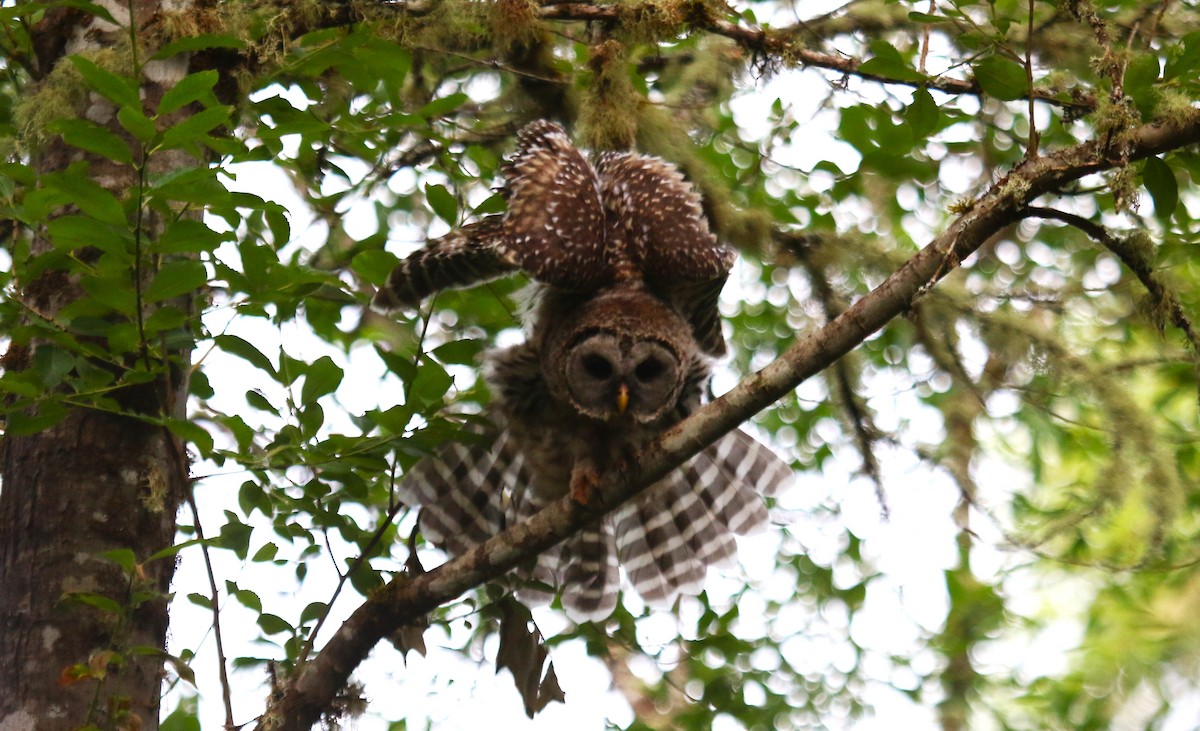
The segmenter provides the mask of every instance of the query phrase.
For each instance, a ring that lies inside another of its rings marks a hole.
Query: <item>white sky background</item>
[[[886,659],[893,655],[913,658],[917,670],[933,673],[938,659],[922,647],[926,638],[941,628],[948,605],[943,572],[955,565],[955,528],[951,516],[959,494],[949,480],[896,449],[880,452],[891,517],[884,523],[873,485],[854,474],[860,459],[852,450],[831,461],[824,474],[800,473],[795,488],[781,497],[777,517],[817,564],[837,565],[840,547],[835,530],[812,517],[816,506],[838,503],[842,525],[863,540],[863,555],[883,576],[870,584],[867,602],[849,626],[846,616],[822,617],[832,631],[820,636],[795,636],[782,643],[782,652],[793,664],[818,670],[854,661],[847,646],[833,639],[840,629],[868,651],[864,663],[877,681],[863,694],[875,714],[856,722],[825,719],[831,730],[936,729],[935,696],[919,706],[893,687],[914,688],[918,679],[897,672]],[[387,719],[409,718],[409,728],[464,729],[487,728],[596,730],[632,721],[630,705],[610,685],[608,671],[576,642],[555,647],[550,654],[568,702],[551,705],[532,721],[526,719],[509,673],[494,673],[494,641],[474,663],[440,646],[442,637],[435,628],[426,633],[427,659],[410,652],[407,665],[390,645],[381,644],[354,676],[367,684],[370,711],[351,725],[363,731],[387,729]],[[259,594],[265,610],[293,621],[310,601],[328,601],[336,578],[327,560],[312,562],[305,582],[296,584],[288,568],[239,561],[229,551],[211,551],[223,603],[222,624],[227,655],[283,656],[280,648],[255,643],[260,633],[253,614],[223,595],[226,578]],[[217,309],[205,318],[210,331],[241,335],[270,356],[284,341],[291,356],[309,359],[330,354],[347,372],[333,407],[326,407],[327,430],[355,432],[345,416],[398,402],[402,390],[370,350],[362,347],[348,361],[294,324],[279,331],[260,318],[231,318],[231,310]],[[1077,615],[1054,607],[1082,608],[1080,600],[1093,592],[1083,579],[1051,586],[1031,573],[1017,573],[1006,582],[1011,608],[1021,615],[1059,618],[1036,635],[978,648],[980,668],[1026,668],[1043,675],[1064,667],[1082,632]],[[792,116],[802,121],[802,137],[774,157],[805,172],[824,159],[848,172],[857,168],[857,152],[833,138],[837,117],[815,107],[827,95],[827,84],[817,72],[788,71],[761,85],[761,93],[740,96],[734,106],[737,123],[749,140],[764,134],[770,104],[778,97]],[[209,612],[186,601],[187,593],[209,593],[199,550],[184,550],[174,588],[177,598],[172,608],[171,651],[200,647],[194,666],[199,686],[202,729],[218,729],[224,721]],[[791,578],[773,575],[783,531],[776,529],[738,542],[743,573],[710,574],[706,588],[714,602],[731,597],[747,578],[766,595],[789,595]],[[313,221],[283,173],[266,163],[238,166],[235,187],[283,204],[290,210],[293,238],[301,244],[323,240],[323,225]],[[228,412],[244,412],[243,393],[257,387],[277,406],[284,402],[281,388],[236,358],[213,352],[204,363],[217,394],[213,405]],[[888,383],[882,375],[867,385],[870,404],[883,430],[894,428],[903,413],[923,442],[936,443],[941,421],[931,415],[922,422],[922,408],[906,382]],[[979,535],[972,558],[974,572],[986,578],[1028,558],[995,550],[1004,541],[988,518],[973,513],[971,526]],[[197,490],[207,536],[216,533],[246,474],[225,474],[203,480]],[[233,671],[235,723],[247,723],[261,712],[267,691],[261,670]],[[998,504],[1028,478],[996,462],[979,471],[985,490]],[[659,612],[638,623],[644,645],[670,642],[678,632],[673,616]],[[347,589],[334,606],[319,643],[358,605],[362,598]],[[398,228],[392,231],[393,250],[402,255],[423,241],[420,231]],[[978,171],[947,164],[946,189],[965,190]],[[743,636],[761,636],[764,628],[754,626],[756,597],[749,593],[741,608]],[[533,615],[546,635],[556,634],[567,622],[558,612],[536,608]],[[358,216],[363,235],[374,232],[370,204],[344,212],[353,236]],[[282,542],[257,514],[250,555],[267,541]],[[911,217],[910,233],[918,242],[928,241],[937,222]],[[726,371],[715,380],[718,393],[732,387],[735,379]],[[725,294],[733,302],[741,297],[736,273]],[[800,395],[823,398],[820,386],[810,382]],[[837,213],[851,226],[862,213],[847,209]],[[819,174],[808,181],[816,189],[833,183]],[[220,472],[211,465],[197,464],[194,474]],[[684,601],[684,616],[698,612],[696,602]],[[870,94],[870,86],[851,82],[852,89]],[[740,727],[727,716],[718,729]],[[178,692],[165,703],[168,711],[177,703]],[[847,572],[845,586],[861,579]],[[425,566],[438,563],[431,553]]]

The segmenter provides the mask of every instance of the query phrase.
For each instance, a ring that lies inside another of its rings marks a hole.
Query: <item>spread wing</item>
[[[604,204],[613,223],[610,228],[615,242],[610,246],[626,257],[651,290],[677,307],[691,324],[697,341],[705,352],[717,356],[725,354],[725,342],[721,332],[717,299],[736,257],[732,251],[720,245],[710,229],[698,194],[675,166],[659,158],[626,152],[609,152],[600,157],[596,167],[601,179]]]
[[[508,251],[521,268],[538,281],[572,291],[590,292],[611,282],[614,271],[606,247],[605,216],[597,173],[559,125],[539,119],[519,131],[516,151],[503,168],[509,208],[503,220]]]
[[[762,496],[774,494],[793,479],[790,466],[743,431],[735,430],[712,444],[633,501],[622,506],[611,516],[617,539],[617,551],[631,583],[641,596],[653,604],[668,604],[681,594],[694,594],[701,590],[708,566],[728,565],[737,554],[733,535],[752,533],[765,527],[769,517]]]
[[[513,273],[518,267],[507,245],[501,216],[492,216],[474,223],[463,226],[444,237],[433,241],[401,262],[391,273],[387,282],[375,296],[374,303],[383,309],[410,308],[415,309],[423,299],[442,290],[474,285]]]

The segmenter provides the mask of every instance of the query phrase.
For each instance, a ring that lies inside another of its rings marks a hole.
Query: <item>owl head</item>
[[[553,317],[542,317],[537,321],[548,324],[536,336],[543,354],[542,371],[552,395],[590,418],[610,422],[631,421],[648,424],[665,415],[677,404],[682,388],[702,360],[689,324],[672,308],[643,289],[617,287],[588,298],[551,297],[541,304],[543,315],[553,311]]]

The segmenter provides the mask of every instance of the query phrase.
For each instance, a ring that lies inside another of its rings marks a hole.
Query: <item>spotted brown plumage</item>
[[[713,356],[725,350],[715,301],[732,264],[732,254],[717,243],[704,218],[699,197],[675,168],[661,159],[630,153],[606,153],[593,168],[556,124],[535,121],[519,133],[516,152],[503,168],[509,211],[445,237],[409,259],[386,291],[388,298],[410,304],[440,287],[468,284],[473,278],[519,269],[534,278],[523,343],[485,354],[483,375],[492,395],[485,434],[446,444],[408,471],[398,485],[401,500],[421,507],[420,524],[428,540],[457,555],[567,494],[585,500],[597,477],[634,459],[640,450],[703,404]],[[567,614],[579,621],[605,618],[617,604],[620,568],[641,597],[658,606],[701,589],[708,567],[728,563],[736,556],[733,536],[762,528],[769,520],[762,496],[774,494],[792,476],[789,466],[743,431],[735,429],[631,501],[518,570],[526,598],[544,597],[547,586],[560,592]]]
[[[515,151],[502,167],[508,211],[479,220],[427,245],[399,265],[374,300],[382,308],[416,307],[422,299],[443,289],[473,285],[522,270],[537,282],[575,293],[589,294],[620,281],[640,281],[652,294],[673,304],[690,323],[704,352],[717,356],[726,353],[716,301],[735,259],[732,251],[720,245],[710,230],[698,195],[675,166],[660,158],[626,152],[604,152],[594,167],[556,123],[539,119],[520,130]]]

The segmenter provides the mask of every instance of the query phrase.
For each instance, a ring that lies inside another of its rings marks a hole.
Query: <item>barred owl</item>
[[[399,486],[401,500],[422,507],[420,524],[427,538],[453,554],[462,553],[569,492],[584,501],[600,473],[621,466],[661,433],[701,405],[712,356],[725,351],[715,302],[733,259],[709,231],[698,197],[675,168],[660,159],[628,153],[604,153],[593,168],[556,124],[537,121],[520,132],[516,152],[504,168],[509,212],[460,229],[403,262],[378,300],[386,305],[413,304],[436,290],[523,270],[537,282],[528,313],[526,342],[485,355],[484,376],[493,394],[486,437],[447,444],[406,472]],[[605,618],[616,606],[620,565],[634,588],[649,603],[667,603],[680,593],[698,593],[708,566],[729,562],[736,552],[733,537],[766,525],[767,513],[762,499],[791,478],[789,467],[745,432],[736,430],[718,440],[632,501],[544,554],[520,573],[559,590],[568,615],[579,621]]]

